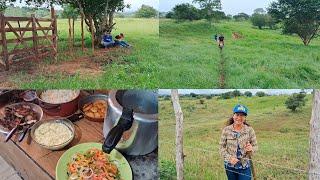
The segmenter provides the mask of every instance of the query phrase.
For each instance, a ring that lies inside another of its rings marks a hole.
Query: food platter
[[[101,149],[102,145],[103,144],[97,143],[84,143],[75,146],[67,150],[60,158],[57,164],[56,169],[56,179],[59,180],[66,180],[68,179],[68,175],[67,171],[68,165],[72,160],[73,156],[77,153],[84,153],[88,150],[92,148],[94,148]],[[120,178],[123,180],[131,180],[133,179],[132,172],[131,168],[128,162],[125,158],[121,153],[114,149],[110,154],[110,160],[114,161],[120,173]]]

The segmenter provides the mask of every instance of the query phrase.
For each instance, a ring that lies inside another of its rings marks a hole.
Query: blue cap
[[[244,113],[246,116],[248,113],[248,108],[246,106],[239,104],[235,106],[233,110],[233,113]]]

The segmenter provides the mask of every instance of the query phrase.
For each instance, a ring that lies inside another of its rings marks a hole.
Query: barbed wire
[[[260,164],[278,167],[284,169],[290,170],[302,173],[310,174],[310,172],[306,171],[306,170],[294,168],[288,167],[281,165],[268,162],[266,162],[254,159],[254,162],[260,163]],[[190,146],[185,146],[185,145],[182,147],[189,149],[201,151],[206,152],[218,154],[220,154],[216,151],[215,151],[208,149],[194,147]],[[164,141],[160,141],[160,145],[162,143],[173,145],[174,145],[174,144],[167,142]],[[250,160],[251,159],[245,158],[242,159]],[[320,173],[311,173],[314,174],[319,174],[320,176]]]

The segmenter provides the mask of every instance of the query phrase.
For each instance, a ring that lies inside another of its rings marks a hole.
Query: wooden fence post
[[[5,70],[8,71],[9,69],[9,61],[7,45],[6,35],[5,28],[6,24],[6,20],[4,15],[1,11],[0,14],[0,26],[2,41],[2,51],[3,61],[5,66]]]
[[[309,180],[319,180],[320,178],[320,90],[315,90],[314,93],[313,105],[312,110],[312,114],[310,122],[310,152],[309,171]]]
[[[84,17],[81,13],[81,31],[82,45],[82,51],[84,51]]]
[[[32,31],[33,45],[33,49],[35,56],[36,60],[38,60],[38,41],[37,32],[36,21],[35,14],[33,14],[31,15],[32,21]]]
[[[177,176],[177,180],[183,180],[184,178],[183,170],[184,166],[184,162],[183,143],[183,115],[180,104],[179,103],[179,99],[178,90],[171,90],[172,101],[173,107],[175,113],[176,121],[176,166]]]
[[[69,48],[69,52],[73,52],[71,42],[72,44],[71,40],[72,41],[71,39],[72,37],[71,22],[71,18],[69,16],[68,20],[69,30],[68,42],[69,46],[68,44]]]
[[[52,34],[53,38],[52,41],[54,45],[55,49],[53,50],[55,51],[54,54],[54,58],[57,62],[58,47],[57,40],[58,36],[57,31],[57,16],[55,15],[55,11],[53,7],[51,7],[51,18],[53,21],[53,27]]]
[[[90,17],[90,25],[92,40],[92,52],[94,55],[94,39],[95,41],[94,34],[93,23],[93,19],[94,18]]]

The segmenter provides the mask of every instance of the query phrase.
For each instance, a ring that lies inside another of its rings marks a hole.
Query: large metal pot
[[[116,149],[126,154],[131,155],[144,155],[149,153],[153,151],[157,148],[158,144],[158,102],[157,93],[147,90],[120,90],[118,91],[110,91],[108,101],[109,106],[107,115],[104,122],[103,132],[105,137],[107,137],[110,131],[118,124],[120,117],[122,117],[122,112],[124,108],[128,108],[133,109],[133,119],[131,128],[123,133],[121,140],[117,144]]]
[[[77,92],[77,97],[67,102],[63,103],[56,104],[45,102],[41,99],[41,93],[44,91],[37,91],[36,94],[36,103],[42,108],[45,113],[51,116],[63,117],[67,117],[70,116],[75,113],[78,109],[78,103],[80,96],[80,91]]]

